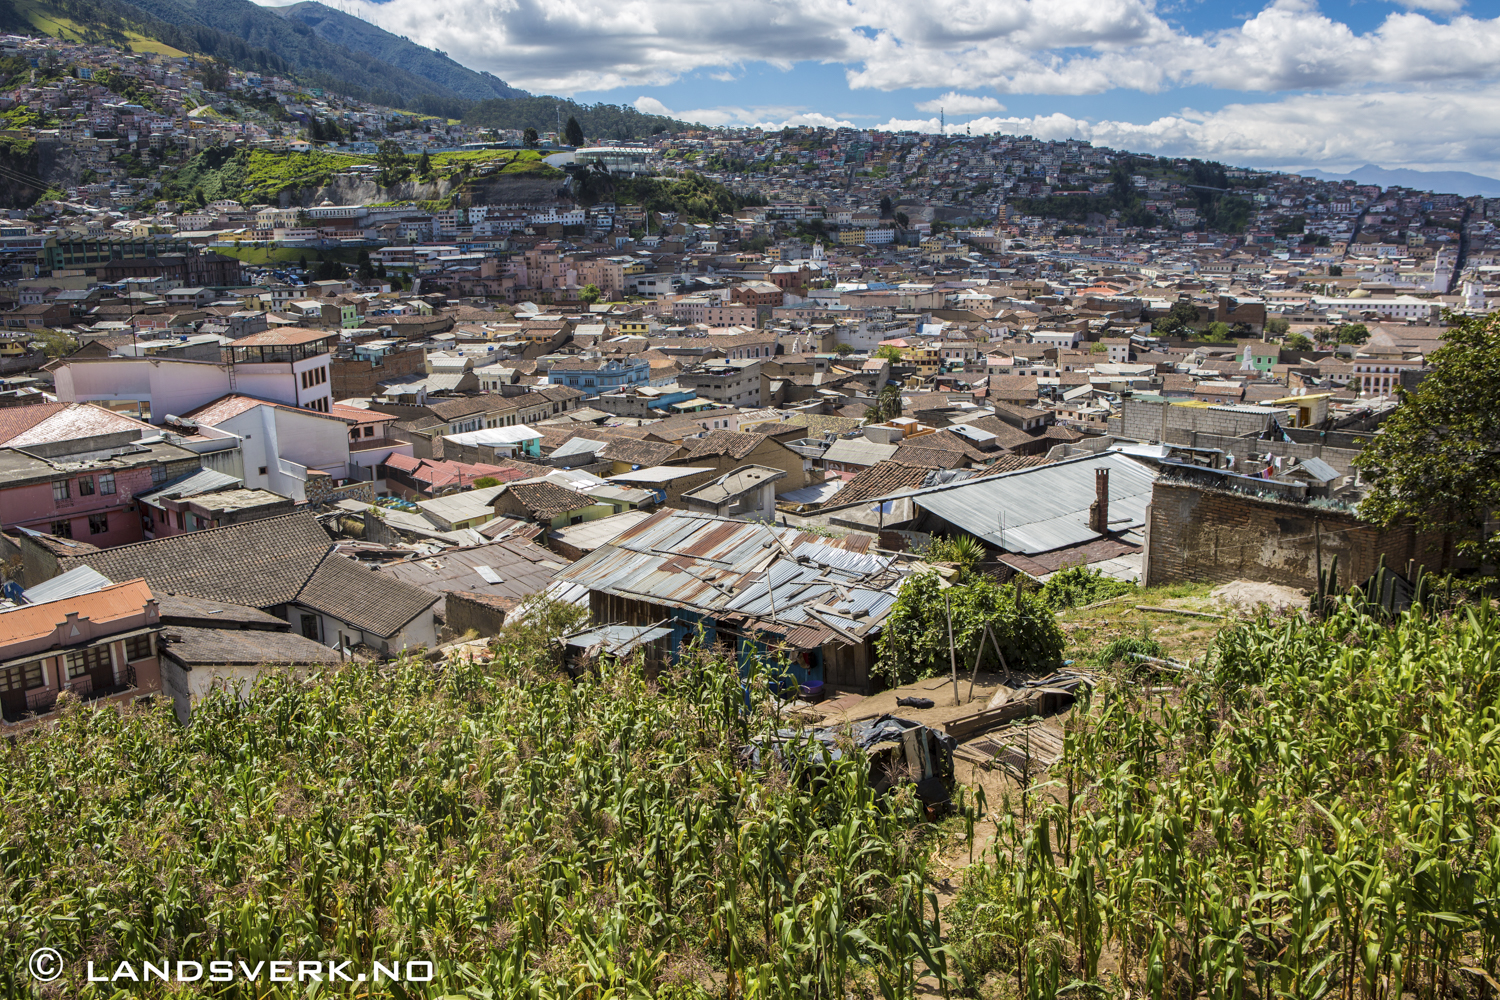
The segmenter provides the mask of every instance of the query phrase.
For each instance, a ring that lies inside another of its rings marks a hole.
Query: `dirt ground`
[[[1232,607],[1242,613],[1255,614],[1263,604],[1274,612],[1286,610],[1300,610],[1308,607],[1309,593],[1300,589],[1250,581],[1234,581],[1215,588],[1210,594],[1213,598]]]

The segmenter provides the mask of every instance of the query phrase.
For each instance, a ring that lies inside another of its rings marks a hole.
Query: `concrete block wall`
[[[1132,399],[1123,401],[1120,416],[1109,420],[1109,434],[1137,441],[1153,442],[1161,441],[1174,431],[1200,432],[1234,437],[1263,431],[1280,411],[1267,407],[1264,413],[1218,410],[1201,407],[1173,405]]]
[[[1279,456],[1290,456],[1298,459],[1319,458],[1326,462],[1342,475],[1353,475],[1352,461],[1360,452],[1356,449],[1326,447],[1320,444],[1305,444],[1196,432],[1183,429],[1173,429],[1168,432],[1167,443],[1197,448],[1218,449],[1236,457],[1236,471],[1246,472],[1246,456],[1252,452],[1261,455],[1269,453]]]

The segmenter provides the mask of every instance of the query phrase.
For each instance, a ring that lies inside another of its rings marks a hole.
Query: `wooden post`
[[[956,652],[954,647],[951,611],[947,587],[944,591],[945,607],[945,614],[947,621],[947,628],[950,651],[950,666],[955,702],[955,706],[960,705],[960,701],[956,668]]]
[[[989,637],[989,627],[987,622],[984,635],[981,637],[976,657],[971,673],[967,699],[972,700],[972,692],[977,674],[977,670],[982,658],[984,651],[984,640]]]

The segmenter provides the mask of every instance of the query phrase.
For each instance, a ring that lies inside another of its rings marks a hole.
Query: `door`
[[[322,643],[319,616],[312,614],[301,614],[301,627],[303,636],[309,640]]]
[[[108,643],[70,652],[66,658],[68,680],[80,694],[111,689],[115,683]]]

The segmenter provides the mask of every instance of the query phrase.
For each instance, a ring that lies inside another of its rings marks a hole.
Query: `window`
[[[92,477],[80,477],[78,481],[78,492],[80,497],[85,496],[93,495],[95,491],[94,483]]]
[[[107,645],[99,645],[69,653],[66,658],[67,670],[67,675],[70,680],[97,669],[110,668],[110,657]]]
[[[53,481],[52,488],[54,501],[61,501],[69,499],[71,495],[69,482],[67,480]]]
[[[369,438],[374,436],[375,428],[372,426],[368,426],[364,428],[363,435],[364,437]]]
[[[115,477],[114,473],[102,473],[98,478],[98,492],[102,495],[112,495],[116,493]]]
[[[72,538],[72,528],[70,520],[60,520],[52,523],[50,533],[55,536],[63,538]]]
[[[318,616],[310,614],[301,614],[301,629],[304,637],[313,641],[321,642]]]
[[[258,471],[258,475],[262,476],[266,476],[268,473],[268,467],[264,466],[260,466]]]
[[[90,515],[88,520],[91,534],[98,534],[105,533],[109,530],[107,514],[98,514],[94,515]]]
[[[44,686],[43,661],[38,660],[29,663],[14,665],[0,672],[0,691],[24,691]]]
[[[149,658],[154,655],[152,634],[148,633],[129,637],[125,645],[126,659],[129,663]]]
[[[164,465],[158,464],[151,467],[151,476],[153,485],[167,482],[167,471]]]

